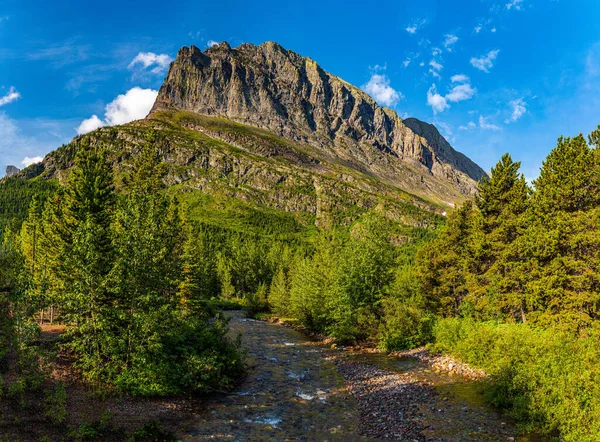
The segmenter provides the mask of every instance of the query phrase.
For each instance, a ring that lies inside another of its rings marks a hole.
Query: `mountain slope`
[[[236,211],[248,212],[259,209],[265,213],[288,213],[301,225],[317,225],[323,227],[349,224],[367,210],[377,210],[408,225],[424,227],[438,222],[441,209],[437,206],[344,165],[327,163],[315,157],[311,147],[301,146],[262,130],[223,119],[184,112],[163,112],[155,112],[150,118],[121,126],[102,128],[74,139],[71,143],[47,155],[43,162],[22,171],[19,176],[23,178],[35,177],[65,181],[77,151],[98,145],[105,146],[109,151],[119,186],[127,185],[121,180],[132,167],[134,158],[146,143],[150,143],[160,152],[168,170],[164,180],[170,192],[176,193],[185,200],[195,202],[202,198],[205,207],[199,207],[198,218],[213,217],[211,210],[228,210],[234,206]]]
[[[159,150],[168,170],[164,180],[169,191],[188,201],[196,218],[246,228],[255,224],[257,231],[294,233],[315,225],[321,227],[348,225],[367,211],[378,211],[411,227],[428,227],[438,223],[445,208],[474,195],[476,183],[486,173],[465,156],[455,151],[433,126],[414,119],[401,120],[394,111],[379,106],[365,93],[323,70],[313,61],[270,42],[259,46],[243,45],[235,50],[223,43],[203,52],[193,46],[182,48],[172,64],[152,110],[146,119],[115,127],[105,127],[76,138],[70,143],[47,155],[42,163],[30,167],[9,179],[47,179],[64,181],[78,150],[100,145],[108,149],[119,186],[126,186],[123,178],[133,166],[134,158],[148,142]]]
[[[459,201],[474,194],[476,182],[487,174],[468,158],[454,150],[433,126],[414,119],[402,121],[393,110],[378,106],[373,99],[361,90],[326,72],[310,59],[284,49],[276,43],[268,42],[258,46],[244,44],[234,49],[224,42],[202,52],[194,46],[182,48],[171,66],[157,98],[152,113],[162,110],[183,110],[201,114],[221,117],[266,129],[279,136],[316,147],[331,160],[341,161],[358,170],[372,174],[411,193],[447,204]]]

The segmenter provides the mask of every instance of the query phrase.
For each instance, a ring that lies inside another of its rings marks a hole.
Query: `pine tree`
[[[572,138],[559,138],[557,145],[544,161],[539,177],[535,182],[536,191],[534,197],[532,210],[535,217],[535,223],[528,236],[534,265],[531,281],[528,288],[539,311],[536,319],[543,323],[564,323],[576,328],[587,325],[598,316],[600,303],[600,284],[598,276],[600,239],[598,232],[598,214],[600,203],[599,173],[600,165],[597,148],[590,148],[583,135]],[[591,145],[597,145],[600,132],[594,131],[589,138]]]
[[[42,245],[43,231],[42,208],[38,198],[34,197],[30,206],[27,219],[23,222],[20,234],[20,248],[24,263],[27,285],[28,296],[36,310],[41,310],[40,319],[43,320],[44,309],[49,305],[47,294],[47,269],[46,254]]]
[[[462,302],[468,292],[466,287],[468,263],[468,251],[473,219],[473,207],[472,202],[468,201],[450,214],[446,225],[434,240],[424,246],[417,254],[415,263],[417,276],[419,280],[424,299],[424,306],[427,310],[435,312],[444,316],[454,316],[460,314]]]
[[[55,227],[55,231],[64,241],[61,252],[62,261],[58,270],[62,290],[61,305],[66,322],[77,326],[70,331],[70,347],[79,354],[78,364],[87,371],[97,373],[103,370],[106,355],[110,354],[107,331],[114,325],[109,321],[113,299],[109,278],[113,265],[113,250],[111,224],[114,212],[114,198],[111,168],[107,161],[106,151],[99,146],[90,146],[79,151],[75,165],[66,188],[62,211],[63,217]]]
[[[550,153],[542,165],[539,178],[535,180],[534,185],[536,189],[535,205],[537,216],[544,217],[560,211],[572,213],[578,211],[584,211],[598,206],[600,202],[600,193],[598,169],[599,165],[597,152],[589,147],[584,137],[581,134],[573,138],[560,137],[555,148]],[[591,136],[593,141],[596,137],[595,132]]]
[[[288,280],[288,276],[283,266],[280,266],[273,277],[269,290],[268,301],[275,314],[282,316],[289,316],[289,293],[290,289]]]
[[[527,274],[526,269],[528,257],[525,256],[522,242],[518,240],[527,229],[529,218],[527,214],[530,192],[524,177],[519,171],[520,163],[513,161],[509,154],[505,154],[497,165],[492,170],[491,177],[480,184],[476,202],[477,208],[482,216],[479,227],[474,235],[475,239],[474,244],[483,252],[476,255],[474,274],[469,287],[478,305],[477,309],[485,316],[501,318],[510,317],[516,320],[525,321],[527,311],[525,295],[525,286],[527,282]]]

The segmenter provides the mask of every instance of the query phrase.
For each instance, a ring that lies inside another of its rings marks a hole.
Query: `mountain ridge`
[[[160,110],[183,110],[206,115],[218,116],[269,130],[277,135],[302,143],[311,144],[339,158],[367,167],[378,176],[417,195],[422,185],[441,188],[437,200],[448,203],[448,199],[474,196],[477,182],[488,174],[464,155],[454,150],[434,126],[415,119],[402,120],[393,109],[381,107],[365,92],[323,69],[309,57],[304,57],[273,42],[267,42],[260,45],[244,44],[234,49],[225,41],[202,52],[195,46],[183,47],[170,67],[150,115]],[[437,178],[432,184],[427,182],[427,174]],[[461,195],[451,195],[457,191]]]

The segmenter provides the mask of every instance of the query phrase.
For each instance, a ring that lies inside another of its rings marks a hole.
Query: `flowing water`
[[[437,441],[494,440],[531,440],[517,437],[514,426],[499,414],[485,405],[480,387],[476,382],[434,372],[425,364],[415,359],[368,353],[331,349],[287,327],[245,318],[241,312],[229,312],[231,334],[242,333],[242,344],[248,355],[249,370],[247,378],[233,394],[218,396],[210,400],[180,436],[181,440],[230,440],[235,441],[276,440],[338,440],[353,441],[378,439],[363,437],[360,426],[372,410],[365,410],[364,402],[356,399],[348,390],[345,382],[334,361],[342,359],[353,364],[392,374],[429,387],[432,393],[422,398],[406,398],[396,395],[394,401],[411,400],[418,409],[419,421],[422,430],[416,439]]]

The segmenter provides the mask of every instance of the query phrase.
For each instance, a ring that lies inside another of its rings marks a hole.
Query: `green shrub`
[[[214,298],[207,302],[206,308],[212,312],[216,313],[217,310],[226,310],[224,311],[233,310],[241,310],[244,308],[244,304],[240,301],[231,299],[224,299]]]
[[[383,309],[384,313],[383,318],[380,324],[379,341],[379,347],[387,351],[410,349],[424,345],[431,342],[433,338],[433,326],[435,322],[434,316],[416,307],[407,304],[394,298],[388,298],[383,301]]]
[[[54,390],[46,393],[45,406],[45,417],[55,424],[61,424],[67,419],[67,395],[63,385],[59,383]]]
[[[437,349],[456,355],[466,361],[487,371],[492,378],[487,392],[491,403],[505,408],[522,423],[525,429],[550,434],[559,431],[564,441],[600,441],[600,352],[597,333],[579,337],[555,328],[544,330],[521,324],[478,323],[473,321],[454,318],[439,320],[434,329]]]
[[[257,290],[251,293],[247,293],[244,299],[245,303],[244,308],[248,317],[254,317],[257,313],[268,312],[269,306],[267,299],[267,294],[268,290],[266,284],[260,284]]]
[[[194,317],[184,317],[150,351],[137,353],[129,366],[118,374],[114,383],[121,389],[137,396],[161,396],[189,392],[201,392],[220,391],[232,388],[244,371],[244,363],[239,347],[239,342],[231,342],[226,338],[227,322],[222,316],[218,316],[212,326],[208,327],[205,322]]]
[[[135,430],[131,435],[128,440],[128,442],[152,442],[175,441],[178,439],[171,434],[166,432],[165,432],[159,422],[154,421],[145,425],[144,427]]]

